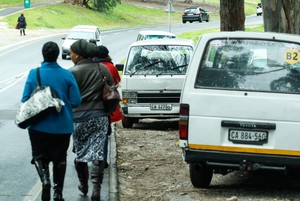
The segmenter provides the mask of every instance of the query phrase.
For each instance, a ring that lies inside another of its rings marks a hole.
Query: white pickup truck
[[[122,100],[121,107],[124,117],[122,124],[124,128],[131,128],[134,123],[138,123],[139,119],[148,118],[164,119],[169,118],[179,118],[179,103],[182,86],[188,66],[194,50],[194,46],[193,41],[181,39],[151,39],[134,42],[129,48],[125,63],[123,67],[121,91],[122,91]]]
[[[202,35],[198,42],[186,76],[182,91],[180,103],[179,138],[179,145],[183,151],[183,158],[189,165],[191,183],[198,188],[204,188],[209,186],[213,175],[217,173],[225,174],[235,171],[278,171],[283,173],[292,172],[299,172],[300,168],[300,35],[260,32],[255,33],[238,31],[236,32],[221,32]]]

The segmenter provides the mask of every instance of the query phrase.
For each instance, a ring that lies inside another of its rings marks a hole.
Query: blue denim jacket
[[[37,131],[49,133],[54,134],[69,134],[73,133],[74,129],[73,124],[73,118],[72,109],[80,105],[81,103],[81,97],[79,89],[76,81],[73,75],[70,71],[63,68],[55,62],[43,62],[40,68],[41,86],[49,86],[56,91],[60,99],[64,101],[65,105],[59,113],[55,113],[51,114],[44,119],[36,123],[29,126],[29,128]],[[37,78],[36,75],[36,69],[29,70],[30,71],[25,85],[21,102],[23,102],[27,100],[36,87]]]

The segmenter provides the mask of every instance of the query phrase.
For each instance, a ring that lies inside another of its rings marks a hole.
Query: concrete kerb
[[[110,137],[110,175],[110,181],[109,186],[110,184],[109,191],[109,200],[112,201],[119,201],[119,197],[118,180],[117,165],[116,160],[117,156],[116,147],[116,123],[113,123],[112,126],[112,133]]]

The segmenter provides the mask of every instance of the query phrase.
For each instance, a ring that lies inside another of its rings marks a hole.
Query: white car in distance
[[[62,59],[66,59],[70,54],[70,52],[69,50],[71,45],[76,41],[80,39],[84,39],[88,41],[92,39],[96,41],[97,46],[102,45],[102,42],[101,33],[98,27],[97,26],[89,25],[78,25],[74,27],[68,32],[67,36],[62,38],[64,41],[62,45]]]
[[[136,41],[152,39],[161,39],[172,38],[176,38],[176,35],[170,32],[165,31],[149,30],[142,30],[144,31],[140,31],[137,37],[137,40]]]

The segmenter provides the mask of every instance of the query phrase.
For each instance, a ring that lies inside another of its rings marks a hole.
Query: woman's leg
[[[102,185],[104,166],[104,148],[105,140],[107,136],[108,127],[109,123],[107,116],[100,116],[98,117],[94,117],[82,122],[75,123],[75,131],[73,134],[73,140],[76,152],[76,160],[83,162],[92,161],[91,180],[93,184],[93,190],[91,198],[94,201],[100,201],[101,184]]]
[[[109,136],[107,135],[105,140],[104,149],[104,154],[103,158],[104,156],[105,168],[109,167],[109,165],[107,161],[108,155],[108,144]]]
[[[86,197],[86,195],[88,192],[88,181],[89,177],[88,164],[85,162],[80,162],[75,159],[74,161],[75,167],[80,184],[79,183],[78,188]]]
[[[54,135],[53,136],[53,142],[51,142],[55,145],[53,146],[50,154],[53,161],[53,181],[54,185],[53,190],[54,188],[54,193],[53,197],[54,201],[64,201],[63,196],[63,191],[65,176],[67,164],[67,151],[69,146],[70,138],[71,134],[56,134]]]
[[[30,162],[35,165],[37,171],[39,176],[42,183],[42,193],[41,197],[42,201],[50,201],[51,195],[50,197],[51,185],[49,170],[49,160],[47,157],[47,148],[45,148],[44,143],[46,143],[48,139],[48,136],[43,134],[44,133],[37,132],[39,131],[28,130],[31,143],[32,153],[33,160]]]
[[[92,201],[100,201],[101,193],[101,187],[103,179],[104,171],[104,161],[95,160],[92,164],[91,176],[91,180],[93,184],[93,190],[91,198]]]
[[[65,176],[66,170],[66,162],[62,162],[58,164],[53,164],[53,173],[54,191],[54,195],[53,197],[54,201],[64,201],[63,196],[63,189]]]

